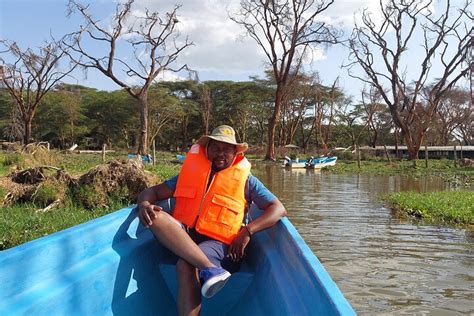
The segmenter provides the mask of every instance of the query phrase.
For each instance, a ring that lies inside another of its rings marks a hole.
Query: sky
[[[184,63],[197,72],[200,80],[222,80],[245,81],[251,76],[262,77],[267,63],[262,51],[252,39],[245,36],[244,29],[229,19],[229,12],[236,12],[240,0],[135,0],[135,7],[137,12],[147,8],[151,11],[165,12],[171,10],[177,2],[182,5],[178,11],[179,27],[182,36],[187,36],[194,44],[180,55],[179,62]],[[83,21],[78,15],[66,16],[67,0],[0,0],[0,38],[14,40],[23,48],[39,46],[52,35],[57,38],[69,32],[76,31]],[[317,71],[323,84],[330,85],[337,77],[340,85],[348,95],[358,99],[363,85],[360,81],[349,76],[346,68],[340,67],[348,62],[349,51],[341,45],[325,48],[319,48],[314,52],[312,60],[305,65],[307,70]],[[360,19],[360,12],[364,8],[371,10],[375,19],[379,16],[377,9],[379,0],[337,0],[320,18],[336,25],[343,30],[346,36],[350,35],[355,20]],[[100,90],[114,90],[120,87],[98,72],[90,70],[85,77],[81,71],[65,81],[96,88]],[[113,14],[117,1],[107,0],[90,1],[92,13],[95,17],[105,20]],[[414,56],[419,52],[419,47],[413,47],[410,53]],[[163,79],[173,79],[174,75],[166,74]]]

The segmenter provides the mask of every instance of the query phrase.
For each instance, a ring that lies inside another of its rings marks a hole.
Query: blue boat
[[[143,162],[151,163],[153,162],[153,158],[149,155],[141,155],[140,157]],[[136,159],[137,155],[135,154],[128,154],[128,159]]]
[[[333,166],[335,165],[338,158],[336,157],[338,156],[332,156],[328,157],[323,157],[313,158],[309,160],[307,164],[307,168],[314,168],[319,169],[324,167]]]
[[[177,154],[176,157],[180,163],[184,163],[185,157],[184,155]]]
[[[175,299],[176,293],[176,269],[150,231],[139,225],[134,208],[129,207],[94,220],[7,250],[0,252],[0,315],[176,315]],[[201,315],[355,315],[354,311],[316,257],[305,243],[288,219],[284,218],[272,228],[255,234],[249,247],[247,256],[240,270],[232,275],[225,287],[211,299],[204,299]],[[260,214],[260,210],[251,209],[253,219]]]
[[[285,159],[283,163],[283,167],[298,168],[303,169],[301,168],[312,169],[320,169],[324,167],[333,166],[335,165],[337,160],[337,156],[332,156],[328,157],[316,157],[318,158],[310,157],[309,159],[305,160],[298,160],[300,159],[293,160],[288,157],[285,157]]]

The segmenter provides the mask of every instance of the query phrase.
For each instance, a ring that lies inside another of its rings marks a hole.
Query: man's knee
[[[167,212],[163,211],[160,211],[155,213],[155,215],[156,215],[154,219],[152,219],[152,227],[158,227],[164,224],[172,223],[177,225],[181,228],[181,224],[169,214]]]

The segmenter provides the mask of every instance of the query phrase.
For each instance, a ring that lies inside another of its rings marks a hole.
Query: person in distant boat
[[[201,307],[201,295],[208,298],[217,293],[225,284],[232,272],[237,270],[253,234],[270,227],[286,215],[286,210],[280,201],[255,177],[250,174],[251,165],[243,155],[248,148],[247,143],[236,143],[234,128],[226,125],[221,125],[213,130],[211,134],[203,136],[192,146],[187,154],[179,175],[169,179],[158,185],[146,189],[138,197],[138,216],[142,224],[150,229],[162,244],[179,257],[176,264],[178,281],[177,306],[179,315],[198,315]],[[246,210],[252,202],[265,211],[261,216],[245,225]],[[167,199],[175,196],[176,204],[171,216],[155,205],[156,201]]]

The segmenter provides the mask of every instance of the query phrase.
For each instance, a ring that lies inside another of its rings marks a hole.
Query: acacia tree
[[[269,120],[266,159],[275,160],[275,149],[274,144],[276,127],[279,122],[282,108],[282,101],[288,85],[290,72],[297,73],[305,56],[310,50],[310,46],[321,44],[335,44],[337,40],[337,35],[334,29],[317,18],[335,1],[315,0],[242,0],[240,11],[231,19],[244,28],[249,36],[254,39],[266,56],[272,70],[276,85],[273,113]]]
[[[358,106],[362,109],[363,113],[362,119],[367,127],[367,134],[370,144],[374,148],[376,146],[380,136],[384,130],[388,130],[392,122],[390,114],[387,109],[387,108],[381,101],[381,97],[379,92],[373,87],[371,87],[367,90],[365,87],[361,93],[361,104]]]
[[[0,61],[2,72],[0,79],[6,89],[14,101],[14,106],[23,126],[23,143],[28,144],[32,135],[32,122],[43,97],[59,82],[71,72],[75,68],[61,69],[59,64],[66,52],[60,49],[56,42],[47,43],[43,46],[38,48],[36,51],[30,48],[24,50],[19,47],[16,42],[1,39],[0,44],[3,48],[0,52]]]
[[[341,132],[349,138],[353,147],[360,144],[360,140],[365,131],[369,121],[362,119],[364,115],[364,111],[363,107],[359,104],[355,106],[352,105],[352,100],[349,98],[345,98],[343,102],[340,103],[340,107],[337,108],[336,113],[336,118],[338,121],[338,126]]]
[[[192,44],[187,37],[180,42],[180,35],[176,27],[178,23],[177,12],[180,6],[175,6],[173,10],[162,15],[157,12],[151,12],[147,10],[141,15],[134,15],[132,8],[134,0],[129,0],[123,4],[119,3],[109,25],[105,25],[93,17],[89,11],[89,7],[73,0],[68,3],[69,14],[76,13],[80,14],[86,23],[79,31],[69,34],[66,40],[62,41],[64,47],[70,51],[69,55],[73,62],[85,69],[96,69],[111,79],[140,103],[140,132],[137,151],[138,154],[146,154],[148,150],[148,93],[149,89],[158,76],[165,71],[178,72],[187,69],[186,65],[176,66],[176,61],[181,52]],[[121,43],[128,43],[134,58],[124,59],[119,57],[117,49]],[[89,48],[93,46],[96,50],[99,46],[105,49],[103,56]]]
[[[441,100],[436,113],[436,120],[437,124],[435,129],[440,138],[440,143],[445,146],[448,145],[453,136],[453,132],[460,126],[469,122],[472,124],[472,104],[470,101],[469,90],[453,89],[445,94]]]
[[[299,75],[292,75],[283,101],[282,112],[282,122],[280,130],[281,135],[280,140],[280,145],[284,145],[293,143],[297,131],[300,126],[303,130],[303,122],[308,115],[308,112],[313,109],[313,101],[314,93],[317,88],[314,77],[318,77],[303,73]],[[314,123],[309,133],[310,135],[314,127]]]
[[[345,98],[343,93],[338,86],[338,78],[335,79],[330,88],[322,85],[315,91],[315,105],[314,109],[315,131],[315,136],[316,146],[321,147],[326,150],[328,147],[331,140],[333,126],[337,109],[343,102]]]
[[[466,146],[474,144],[474,113],[471,108],[466,110],[466,115],[467,119],[460,124],[453,132],[453,135],[461,141],[463,145],[467,145]]]
[[[402,1],[398,0],[390,0],[385,3],[380,0],[380,8],[383,20],[377,24],[366,9],[362,13],[362,25],[356,25],[349,42],[353,62],[347,66],[360,65],[366,77],[349,72],[352,76],[360,79],[376,88],[389,108],[395,124],[399,127],[408,149],[409,159],[416,159],[426,131],[442,97],[448,91],[462,78],[467,75],[470,67],[466,62],[469,48],[472,44],[472,30],[469,22],[470,18],[467,8],[471,1],[469,1],[455,13],[449,0],[440,15],[436,17],[430,9],[433,1],[419,0]],[[426,81],[432,75],[435,62],[442,67],[441,74],[430,88],[426,100],[422,100],[422,93],[427,86]],[[403,59],[410,48],[421,45],[424,49],[420,62]],[[413,81],[407,78],[408,69],[403,68],[403,62],[409,63],[410,73],[416,70],[419,64],[418,73]],[[421,44],[417,38],[418,33],[422,38]]]
[[[149,114],[149,144],[155,141],[156,137],[160,136],[161,131],[167,126],[171,124],[172,121],[175,117],[177,112],[179,111],[177,103],[178,103],[178,99],[175,97],[169,94],[169,90],[159,86],[151,90],[150,91],[151,100],[149,102],[150,107]]]

